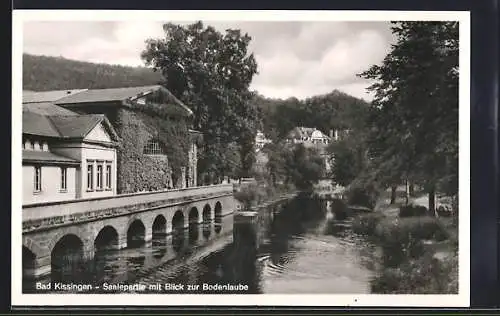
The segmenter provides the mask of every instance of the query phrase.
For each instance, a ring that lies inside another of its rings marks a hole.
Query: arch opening
[[[110,226],[104,226],[99,232],[95,239],[94,244],[95,249],[96,253],[104,251],[118,249],[119,247],[118,233],[114,227]]]
[[[141,246],[145,244],[145,227],[142,221],[138,219],[135,219],[130,225],[127,231],[127,248],[136,248]]]
[[[210,223],[212,219],[211,212],[211,208],[209,204],[206,204],[203,209],[202,215],[203,223],[205,224]]]
[[[153,223],[152,230],[152,235],[153,239],[165,238],[166,234],[166,224],[167,226],[166,218],[162,215],[161,214],[157,216],[156,217]]]
[[[176,211],[172,219],[172,232],[178,233],[180,231],[184,230],[184,214],[182,213],[183,212],[179,210],[177,211]]]
[[[177,252],[178,252],[183,248],[184,240],[184,226],[185,228],[184,219],[184,215],[182,211],[178,209],[174,215],[172,219],[172,239],[173,249]]]
[[[23,247],[22,257],[23,277],[33,277],[34,273],[34,270],[36,266],[36,256],[31,250],[24,246]]]
[[[211,208],[209,204],[206,204],[203,209],[202,217],[203,219],[203,235],[206,240],[208,240],[210,238],[211,232],[212,216],[211,212]]]
[[[166,227],[167,223],[166,218],[160,214],[156,216],[153,222],[152,229],[152,243],[154,255],[155,258],[162,258],[165,252],[165,248],[167,241],[166,239],[167,231]]]
[[[215,203],[214,213],[215,231],[216,233],[220,233],[222,229],[222,206],[220,202],[219,201]]]
[[[82,240],[77,236],[73,234],[68,234],[59,239],[52,249],[51,256],[51,277],[52,281],[63,281],[68,280],[77,281],[81,281],[83,277],[83,272],[85,271],[84,252],[84,246]]]
[[[199,213],[197,208],[196,207],[192,207],[189,212],[188,218],[189,224],[189,240],[191,244],[193,244],[197,242],[199,235],[199,230],[198,232],[199,226]]]

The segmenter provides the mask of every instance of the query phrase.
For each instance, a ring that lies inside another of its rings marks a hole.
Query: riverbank
[[[373,293],[386,294],[449,294],[458,293],[458,232],[457,221],[449,217],[437,218],[433,216],[416,214],[408,214],[407,210],[400,213],[401,208],[404,207],[404,200],[400,197],[396,204],[390,205],[385,196],[383,200],[379,201],[373,213],[360,215],[354,218],[352,228],[354,233],[365,236],[381,248],[381,252],[376,277],[371,283]],[[422,195],[409,202],[420,209],[426,204],[426,197]]]

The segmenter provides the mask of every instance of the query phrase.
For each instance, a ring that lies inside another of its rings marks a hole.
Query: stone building
[[[197,185],[197,147],[201,137],[200,133],[189,129],[193,112],[166,89],[160,85],[150,86],[105,89],[86,89],[63,91],[31,92],[25,92],[23,96],[23,112],[37,112],[56,109],[71,112],[78,116],[83,117],[101,114],[115,131],[119,141],[116,151],[116,194],[160,190],[171,188],[183,188]],[[167,153],[172,144],[176,145],[179,141],[186,142],[187,155],[181,166],[174,167],[169,160]],[[165,128],[170,127],[171,138],[164,133]]]

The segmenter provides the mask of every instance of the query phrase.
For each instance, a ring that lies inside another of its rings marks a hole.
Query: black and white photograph
[[[469,15],[463,12],[369,12],[183,11],[43,11],[13,12],[13,168],[12,191],[13,303],[34,305],[192,305],[469,306],[469,76]]]

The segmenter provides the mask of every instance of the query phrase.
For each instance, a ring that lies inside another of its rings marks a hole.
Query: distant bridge
[[[320,198],[328,200],[339,199],[343,199],[345,188],[340,186],[338,186],[328,190],[315,190],[315,192]]]
[[[233,184],[214,185],[173,190],[119,195],[110,197],[24,205],[22,210],[23,224],[23,275],[37,277],[50,274],[52,262],[56,254],[63,253],[70,246],[79,251],[86,260],[93,258],[96,250],[103,248],[122,249],[137,241],[144,242],[152,240],[154,235],[167,235],[178,230],[183,230],[199,223],[220,223],[223,217],[232,213],[241,206],[233,196]]]

